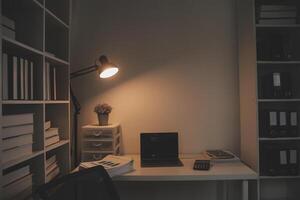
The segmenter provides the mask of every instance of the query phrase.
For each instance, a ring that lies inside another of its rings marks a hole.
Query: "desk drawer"
[[[87,138],[103,139],[111,139],[113,138],[113,134],[111,130],[87,130],[89,131],[85,131],[85,135],[83,135]]]
[[[91,151],[113,151],[113,142],[107,141],[84,141],[83,146],[84,150]]]
[[[83,152],[82,154],[82,158],[83,162],[91,161],[95,161],[103,159],[106,156],[110,154],[108,153],[97,153]]]

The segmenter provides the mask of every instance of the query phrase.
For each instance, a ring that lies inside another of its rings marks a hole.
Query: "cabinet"
[[[9,115],[16,115],[30,113],[33,115],[32,131],[32,153],[24,155],[3,163],[4,151],[0,152],[1,167],[0,182],[0,193],[4,195],[5,189],[2,183],[4,177],[7,175],[22,169],[29,169],[30,176],[30,180],[32,187],[28,190],[17,192],[13,195],[25,195],[21,197],[29,196],[37,187],[46,182],[49,169],[47,167],[47,160],[51,157],[55,156],[55,162],[59,168],[59,175],[67,174],[70,170],[70,116],[69,79],[70,67],[69,62],[70,10],[71,0],[1,0],[1,45],[1,66],[0,75],[1,79],[0,86],[0,120],[2,121]],[[57,137],[60,141],[54,141],[52,145],[48,145],[47,130],[47,122],[51,122],[50,128],[57,128]],[[0,143],[1,149],[7,141],[3,132],[8,127],[3,127],[3,123],[0,123],[1,132],[0,135]],[[49,68],[51,74],[47,73],[47,65]],[[0,200],[4,199],[3,195],[0,195]]]
[[[111,124],[113,125],[103,126],[90,125],[84,126],[82,127],[83,131],[82,146],[82,161],[90,161],[99,160],[109,154],[118,155],[120,154],[121,142],[121,128],[119,124]]]
[[[299,114],[300,110],[299,88],[300,64],[300,50],[299,46],[300,36],[300,23],[299,19],[300,7],[299,1],[295,0],[280,1],[278,0],[244,0],[238,2],[238,24],[239,46],[239,63],[240,97],[241,135],[241,159],[249,165],[259,173],[258,183],[256,188],[258,196],[253,199],[268,200],[288,200],[299,199],[300,195],[298,187],[300,184],[300,170],[299,166],[300,154]]]

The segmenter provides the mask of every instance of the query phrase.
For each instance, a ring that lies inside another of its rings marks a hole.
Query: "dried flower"
[[[95,112],[98,114],[107,114],[111,113],[112,109],[112,107],[108,104],[105,103],[101,104],[97,104],[99,105],[95,106],[94,111]]]

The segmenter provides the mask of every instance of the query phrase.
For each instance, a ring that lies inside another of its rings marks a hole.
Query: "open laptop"
[[[183,166],[183,165],[178,156],[178,133],[176,132],[167,132],[169,133],[163,132],[165,133],[141,133],[140,137],[141,157],[141,166],[144,167],[166,167],[179,166]]]

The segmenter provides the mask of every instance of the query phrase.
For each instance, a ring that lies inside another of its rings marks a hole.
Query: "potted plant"
[[[110,112],[111,114],[112,108],[109,104],[103,103],[105,104],[99,104],[94,108],[94,112],[97,113],[98,117],[99,126],[104,126],[108,125],[109,116]]]

